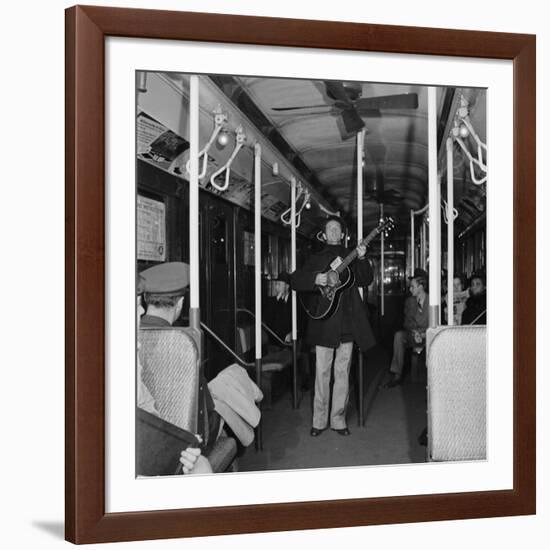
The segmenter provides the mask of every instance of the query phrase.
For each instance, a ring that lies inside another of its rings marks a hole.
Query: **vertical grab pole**
[[[199,161],[198,157],[199,149],[199,77],[191,74],[190,81],[190,112],[189,123],[190,147],[189,217],[190,298],[189,322],[191,327],[200,331],[199,286],[199,186],[198,169]]]
[[[204,345],[200,323],[199,284],[199,164],[199,77],[191,74],[190,78],[189,121],[190,150],[189,191],[189,257],[190,291],[189,325],[198,335],[201,369],[204,356]],[[208,420],[206,415],[199,414],[201,430],[208,434]],[[199,411],[203,410],[201,404]]]
[[[255,356],[256,382],[259,388],[262,386],[262,311],[261,273],[262,269],[261,260],[261,153],[262,153],[260,144],[256,143],[254,149],[254,233],[255,237],[254,250],[254,278],[255,282],[254,286],[255,292]],[[263,441],[262,426],[263,420],[261,416],[257,432],[259,449],[263,450]]]
[[[425,231],[424,222],[423,218],[420,218],[420,224],[421,222],[419,233],[420,233],[419,238],[420,242],[419,245],[419,252],[418,263],[419,267],[423,269],[425,268],[424,261],[424,241]]]
[[[365,129],[362,129],[357,135],[357,224],[357,242],[359,243],[363,238],[363,165],[364,149]],[[358,349],[358,382],[359,388],[358,425],[362,426],[364,422],[364,390],[363,355],[361,349]],[[363,301],[363,288],[362,287],[358,290]]]
[[[421,253],[420,262],[420,267],[425,270],[427,266],[426,265],[426,222],[424,218],[421,218],[421,230],[422,228],[421,235],[422,239],[421,244],[421,248],[420,255]]]
[[[292,290],[291,295],[292,319],[292,345],[293,367],[292,390],[292,403],[295,410],[298,406],[298,395],[297,380],[298,378],[297,367],[297,302],[296,291]],[[291,272],[296,271],[296,179],[291,176]]]
[[[424,219],[422,219],[421,244],[421,268],[425,270],[426,268],[426,224]]]
[[[454,230],[454,176],[453,141],[450,136],[446,141],[447,163],[447,258],[447,271],[448,277],[447,286],[448,290],[447,305],[447,325],[454,325]]]
[[[358,244],[363,238],[363,165],[364,149],[365,129],[362,129],[357,135],[357,238]],[[363,299],[363,288],[360,288],[359,291],[361,295]]]
[[[384,279],[384,232],[380,232],[381,240],[381,247],[380,270],[380,284],[381,306],[381,316],[384,316],[385,312],[385,308]],[[384,213],[384,205],[380,203],[380,220],[382,220]]]
[[[428,90],[428,151],[429,161],[428,165],[429,193],[429,249],[430,253],[429,272],[429,313],[430,327],[435,327],[440,324],[440,306],[441,260],[440,256],[441,246],[440,184],[437,169],[437,88],[432,86]]]
[[[410,243],[410,276],[414,276],[415,264],[415,238],[414,231],[415,227],[414,216],[414,212],[411,208],[410,215],[411,236]]]

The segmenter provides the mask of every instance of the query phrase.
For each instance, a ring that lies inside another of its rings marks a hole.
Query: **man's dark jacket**
[[[465,308],[462,314],[462,325],[467,325],[472,324],[479,325],[483,325],[487,324],[486,305],[486,293],[485,291],[477,295],[472,295],[467,299]]]
[[[355,275],[355,283],[341,294],[339,307],[329,319],[309,319],[306,337],[307,344],[336,348],[342,342],[355,341],[363,352],[375,346],[375,340],[365,307],[359,293],[358,286],[367,286],[373,281],[373,272],[367,259],[356,259],[350,266]],[[291,285],[294,290],[303,293],[301,297],[304,301],[309,300],[310,307],[315,308],[315,302],[321,294],[314,283],[317,274],[325,272],[328,264],[337,256],[345,258],[351,251],[339,245],[326,245],[322,250],[310,256],[303,267],[291,274]]]

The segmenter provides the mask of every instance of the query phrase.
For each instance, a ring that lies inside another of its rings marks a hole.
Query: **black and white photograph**
[[[547,550],[550,534],[550,445],[548,388],[550,279],[549,159],[550,19],[543,3],[527,0],[519,4],[473,1],[318,2],[231,0],[89,0],[84,6],[61,0],[6,3],[2,36],[4,117],[2,243],[3,369],[2,538],[7,549],[63,550],[69,543],[96,549],[114,543],[131,550],[427,549],[474,550],[481,548]],[[13,144],[25,144],[23,157]]]
[[[193,74],[147,70],[136,71],[135,87],[136,407],[136,477],[355,467],[486,460],[487,456],[487,284],[487,155],[487,88],[217,74]]]

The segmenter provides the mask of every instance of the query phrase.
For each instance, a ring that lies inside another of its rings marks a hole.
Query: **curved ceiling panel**
[[[365,128],[364,189],[364,216],[375,215],[383,202],[385,210],[407,222],[409,208],[417,209],[424,205],[428,195],[428,144],[427,87],[403,84],[329,82],[272,78],[238,77],[237,82],[308,170],[313,184],[321,187],[320,191],[336,205],[347,213],[348,221],[356,217],[356,185],[357,157],[355,131],[349,131],[352,126]],[[464,200],[464,219],[484,201],[471,182],[469,162],[464,162],[464,155],[457,149],[455,153],[455,203],[460,206]],[[470,119],[479,132],[480,139],[485,140],[485,94],[477,90],[462,90],[470,103]],[[452,95],[439,93],[438,116],[446,120],[455,114],[449,111]],[[402,94],[417,94],[417,107],[389,100],[387,96],[411,97]],[[344,114],[351,109],[358,115],[346,121]],[[472,138],[468,138],[468,147],[475,147]],[[442,135],[446,127],[441,125],[438,132]]]

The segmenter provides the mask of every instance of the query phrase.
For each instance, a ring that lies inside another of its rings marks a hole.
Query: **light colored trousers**
[[[406,330],[401,330],[396,332],[394,336],[393,347],[393,354],[390,368],[390,372],[398,376],[401,376],[403,371],[405,350],[407,343],[408,334]]]
[[[313,428],[322,429],[327,427],[329,411],[331,368],[334,359],[334,380],[330,421],[330,428],[335,429],[342,429],[346,427],[346,412],[349,394],[349,373],[353,346],[353,342],[346,342],[339,345],[336,349],[316,345],[316,366],[315,393],[313,411]]]

